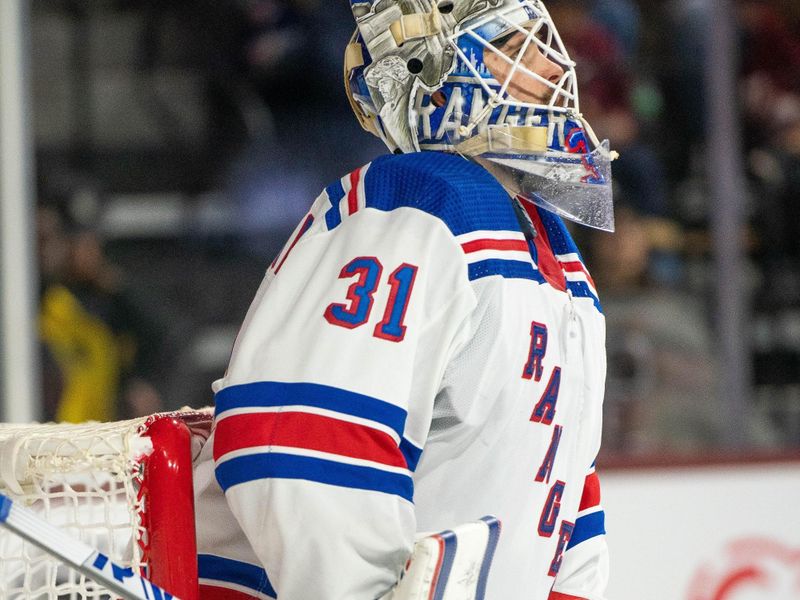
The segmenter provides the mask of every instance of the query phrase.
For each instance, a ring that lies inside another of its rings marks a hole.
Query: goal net
[[[197,575],[191,464],[194,450],[207,435],[212,415],[205,412],[177,412],[112,423],[0,425],[0,491],[34,511],[69,534],[102,552],[118,563],[142,573],[164,589],[184,600],[197,600]],[[56,560],[8,531],[0,530],[0,598],[12,600],[31,599],[90,599],[111,597],[107,590]]]

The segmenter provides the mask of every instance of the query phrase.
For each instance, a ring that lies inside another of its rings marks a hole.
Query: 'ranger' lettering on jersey
[[[245,320],[224,378],[216,382],[216,426],[196,468],[200,576],[206,598],[276,598],[283,600],[371,600],[385,594],[397,581],[418,531],[439,531],[492,514],[502,521],[502,532],[486,587],[486,599],[602,598],[607,569],[604,522],[593,461],[599,448],[605,368],[604,320],[592,281],[561,219],[538,208],[518,205],[484,169],[457,156],[430,152],[382,157],[331,185],[321,194],[269,270]]]

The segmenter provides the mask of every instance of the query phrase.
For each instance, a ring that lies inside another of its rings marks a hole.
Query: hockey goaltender
[[[613,230],[609,146],[598,140],[580,113],[575,68],[542,1],[533,0],[351,0],[357,29],[345,53],[345,88],[362,126],[382,139],[391,151],[329,185],[316,199],[270,268],[247,314],[224,377],[215,382],[215,422],[195,470],[200,577],[204,599],[277,598],[281,600],[468,599],[603,600],[608,568],[603,514],[594,460],[599,448],[605,369],[605,324],[597,292],[562,218],[605,230]]]

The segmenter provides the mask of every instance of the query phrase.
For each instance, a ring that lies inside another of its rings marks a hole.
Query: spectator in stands
[[[757,241],[755,257],[761,280],[758,293],[753,296],[756,327],[754,373],[757,396],[761,399],[758,408],[773,417],[772,428],[787,441],[796,441],[798,429],[788,417],[797,410],[792,408],[791,391],[800,385],[800,340],[795,333],[800,322],[800,204],[796,201],[800,196],[800,34],[792,26],[789,12],[781,9],[781,3],[755,0],[739,0],[737,13],[742,39],[741,103],[745,120],[747,164],[756,197],[754,225]]]
[[[738,7],[738,16],[743,39],[742,94],[747,136],[746,140],[750,169],[762,191],[766,192],[766,204],[761,211],[765,238],[770,242],[764,245],[768,251],[767,262],[789,258],[795,260],[800,259],[797,203],[796,199],[800,188],[797,172],[800,158],[800,42],[800,36],[789,28],[787,18],[774,4],[760,0],[741,0]]]
[[[59,206],[42,206],[38,212],[38,234],[40,271],[42,276],[39,326],[44,352],[45,418],[49,420],[80,422],[90,420],[106,421],[156,412],[161,406],[160,395],[151,381],[161,357],[159,352],[163,336],[162,329],[133,297],[120,274],[106,259],[98,235],[92,230],[75,226]]]

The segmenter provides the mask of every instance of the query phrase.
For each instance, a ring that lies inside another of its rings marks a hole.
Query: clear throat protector
[[[547,136],[547,127],[540,128],[504,126],[489,126],[483,131],[478,130],[467,138],[458,135],[458,130],[448,132],[449,141],[458,153],[482,166],[493,175],[512,196],[522,198],[567,219],[590,227],[607,231],[614,231],[613,200],[611,182],[611,161],[614,156],[606,139],[591,151],[586,150],[573,152],[543,147],[539,140]]]
[[[445,111],[446,122],[439,127],[451,149],[482,166],[494,176],[512,196],[520,197],[574,222],[606,231],[614,231],[613,201],[611,183],[611,162],[617,155],[610,150],[608,141],[599,142],[580,112],[574,65],[542,4],[522,2],[462,24],[449,39],[457,54],[456,67],[442,87],[451,93],[468,78],[478,84],[469,96],[469,108],[464,101],[465,89],[453,95],[463,98]]]

